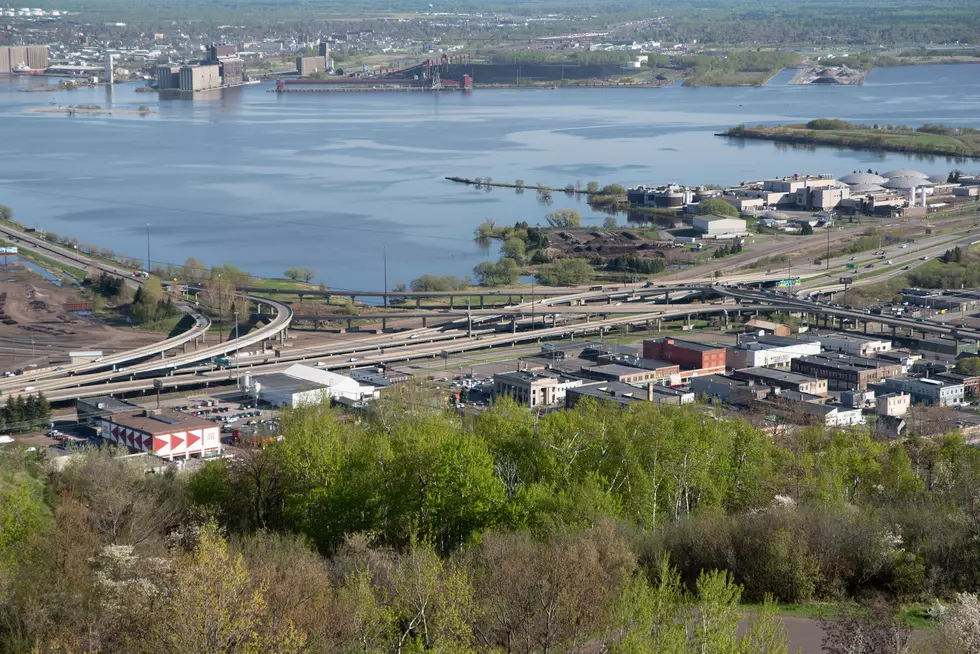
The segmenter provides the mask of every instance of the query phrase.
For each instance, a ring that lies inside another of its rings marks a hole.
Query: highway
[[[207,348],[199,349],[167,359],[165,353],[203,336],[211,326],[211,320],[188,305],[181,303],[181,309],[193,315],[196,322],[191,329],[173,338],[105,358],[97,362],[64,367],[60,370],[51,370],[2,379],[0,389],[5,396],[51,390],[110,380],[117,377],[168,368],[175,368],[238,351],[273,337],[287,328],[292,319],[292,310],[288,305],[274,300],[249,296],[251,301],[268,306],[274,310],[275,316],[270,322],[238,338]],[[1,225],[0,233],[24,249],[38,252],[63,264],[75,267],[92,268],[119,276],[131,284],[140,283],[132,275],[132,271],[84,256],[75,251],[50,244],[43,240]],[[162,358],[146,362],[139,362],[158,355]],[[124,364],[138,362],[127,368]],[[107,367],[114,369],[97,372]]]

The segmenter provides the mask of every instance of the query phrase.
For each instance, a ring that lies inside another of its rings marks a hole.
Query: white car
[[[419,334],[416,333],[409,336],[410,339],[415,339],[419,338]]]
[[[348,362],[352,363],[360,361],[358,360],[360,359],[356,357],[352,357],[348,359]]]

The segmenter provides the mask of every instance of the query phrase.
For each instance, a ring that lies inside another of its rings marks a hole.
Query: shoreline
[[[106,109],[78,108],[69,106],[63,107],[60,106],[56,107],[35,107],[28,109],[28,113],[51,113],[71,115],[109,115],[118,114],[141,115],[148,115],[154,112],[148,111],[142,111],[135,109]]]

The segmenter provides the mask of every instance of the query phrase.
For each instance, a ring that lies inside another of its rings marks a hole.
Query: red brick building
[[[681,367],[680,376],[684,378],[701,375],[724,373],[726,366],[726,350],[724,346],[710,345],[666,337],[662,338],[643,340],[643,358],[655,359],[676,364]]]

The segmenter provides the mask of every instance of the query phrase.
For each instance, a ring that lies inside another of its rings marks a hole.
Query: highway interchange
[[[239,375],[279,372],[299,361],[331,370],[428,358],[541,340],[600,333],[626,324],[653,327],[662,322],[718,313],[726,319],[733,312],[797,311],[857,324],[878,323],[898,329],[980,340],[980,330],[868,313],[819,300],[843,288],[836,281],[836,276],[856,276],[855,284],[877,282],[916,266],[956,245],[965,246],[980,241],[980,231],[969,229],[922,239],[912,247],[887,246],[887,272],[872,276],[858,277],[869,263],[884,264],[879,255],[838,256],[814,274],[815,264],[793,268],[811,276],[797,288],[765,288],[791,272],[746,272],[717,279],[697,277],[660,284],[647,282],[595,288],[543,289],[533,295],[509,290],[499,294],[522,298],[520,303],[493,308],[419,310],[408,306],[404,311],[347,316],[343,319],[429,317],[444,321],[437,326],[361,336],[345,342],[269,351],[266,344],[277,337],[282,341],[294,316],[288,304],[255,295],[270,289],[254,289],[250,299],[273,310],[270,321],[238,337],[213,346],[197,348],[196,343],[210,327],[210,320],[189,304],[182,306],[196,321],[191,329],[173,338],[93,362],[0,379],[3,397],[42,391],[54,403],[86,396],[136,393],[232,383]],[[99,269],[134,282],[132,272],[3,226],[0,231],[18,245],[68,265]],[[424,294],[369,291],[322,291],[335,295],[374,297],[420,296]],[[214,357],[230,357],[231,367],[215,369]],[[690,304],[676,304],[685,300],[695,300]],[[436,292],[425,296],[447,296]]]

